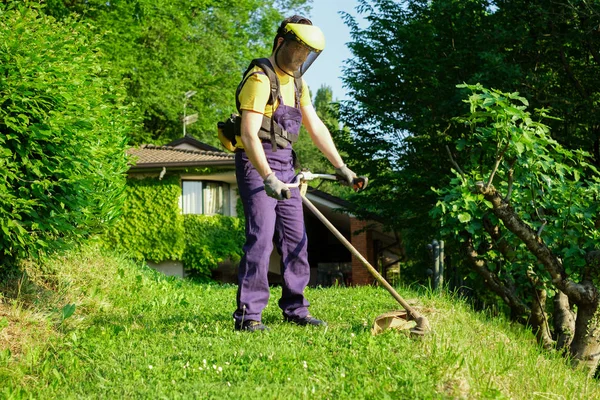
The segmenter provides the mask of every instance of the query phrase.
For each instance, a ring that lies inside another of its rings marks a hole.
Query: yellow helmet
[[[289,23],[285,25],[283,35],[284,39],[293,39],[304,45],[314,52],[319,53],[325,49],[325,38],[323,33],[320,28],[312,25],[293,23]]]

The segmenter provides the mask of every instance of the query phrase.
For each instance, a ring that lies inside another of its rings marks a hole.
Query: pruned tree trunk
[[[575,315],[570,306],[569,301],[566,295],[560,291],[557,291],[554,300],[553,325],[556,338],[556,346],[558,350],[564,350],[568,349],[572,342],[575,330]]]
[[[587,369],[591,376],[596,371],[600,357],[600,328],[598,318],[598,303],[585,306],[578,306],[574,337],[570,347],[573,364],[577,367]]]

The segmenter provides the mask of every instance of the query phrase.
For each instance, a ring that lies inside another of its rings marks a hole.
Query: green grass
[[[420,399],[457,398],[482,399],[600,399],[600,386],[581,372],[572,370],[560,355],[539,349],[531,333],[504,320],[472,312],[467,305],[452,296],[401,290],[405,298],[414,300],[431,322],[433,332],[423,339],[415,340],[400,332],[388,331],[375,337],[369,333],[373,319],[381,313],[401,308],[384,289],[375,287],[307,289],[312,314],[329,322],[328,329],[298,327],[284,323],[277,305],[280,289],[274,287],[262,320],[271,328],[270,332],[253,334],[234,331],[231,315],[235,307],[235,287],[166,278],[151,270],[110,254],[100,254],[94,247],[83,249],[75,255],[52,260],[42,270],[56,272],[43,274],[34,266],[29,266],[29,279],[23,283],[19,293],[7,293],[0,298],[5,324],[0,312],[0,337],[8,331],[13,332],[12,351],[0,348],[0,398],[138,398],[167,399],[190,398],[217,399]],[[74,315],[62,321],[64,305],[77,304]]]

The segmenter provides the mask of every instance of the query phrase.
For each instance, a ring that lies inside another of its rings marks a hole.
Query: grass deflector
[[[308,171],[303,171],[296,176],[296,181],[288,185],[290,187],[299,187],[303,204],[321,221],[352,254],[358,258],[376,280],[398,301],[405,311],[396,311],[383,314],[377,317],[374,323],[373,334],[389,328],[404,329],[409,329],[411,334],[415,336],[422,336],[430,331],[430,327],[428,319],[422,315],[409,305],[383,277],[356,249],[314,205],[306,198],[307,182],[314,179],[318,179],[339,180],[335,175],[323,174],[314,174]],[[354,191],[358,192],[366,188],[368,181],[366,177],[356,177],[352,184]],[[406,321],[414,321],[417,325],[402,323]]]

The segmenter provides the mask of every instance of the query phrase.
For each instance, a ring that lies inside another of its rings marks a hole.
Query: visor
[[[312,64],[320,54],[320,52],[313,52],[311,51],[306,60],[302,65],[299,70],[301,76],[305,73]]]
[[[325,47],[325,39],[321,29],[315,26],[302,24],[288,23],[284,28],[283,38],[287,41],[294,41],[310,51],[305,61],[299,69],[300,76],[304,74],[316,59]]]
[[[307,47],[312,51],[318,53],[325,49],[325,38],[320,28],[310,25],[291,23],[285,24],[283,37],[286,39],[292,39],[301,43]]]

